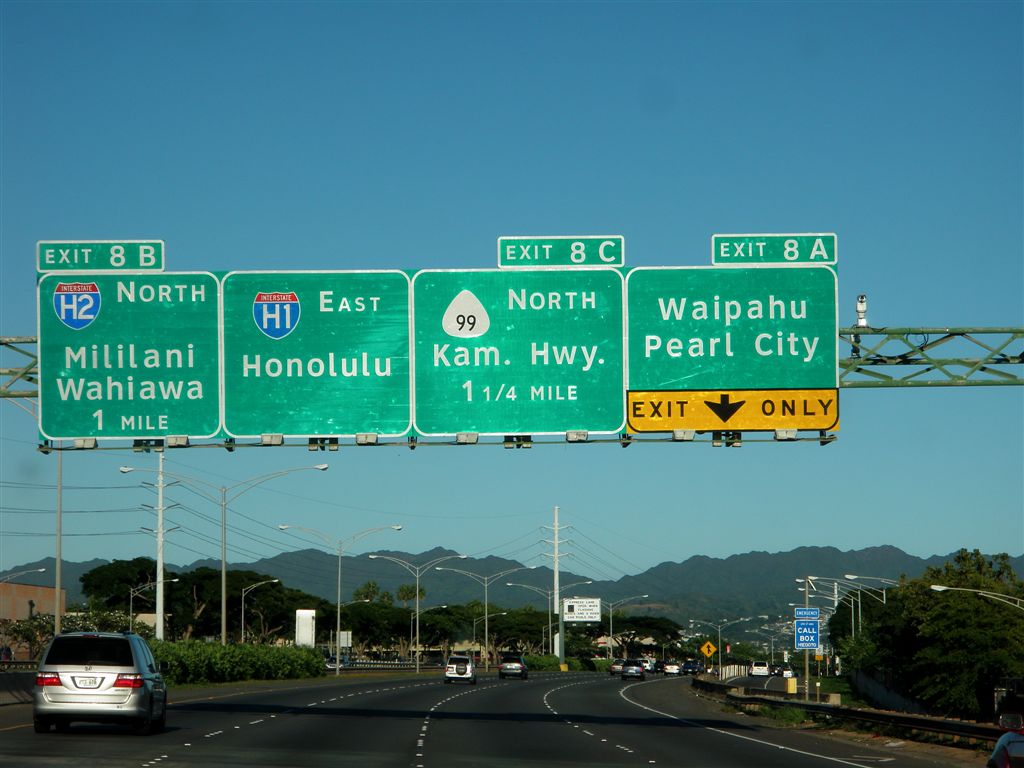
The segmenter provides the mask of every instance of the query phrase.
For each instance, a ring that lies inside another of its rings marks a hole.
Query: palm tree
[[[408,609],[410,601],[416,600],[416,586],[413,584],[405,584],[398,587],[396,595],[398,600],[402,603],[404,608]],[[421,586],[419,594],[421,600],[425,598],[425,591]]]

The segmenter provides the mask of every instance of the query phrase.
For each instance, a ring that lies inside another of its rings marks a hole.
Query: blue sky
[[[712,233],[836,232],[839,244],[839,326],[853,326],[855,297],[867,293],[871,325],[897,327],[1024,326],[1022,3],[64,3],[7,1],[0,5],[0,335],[35,336],[35,243],[47,239],[162,238],[172,271],[494,268],[498,235],[622,234],[628,267],[708,265]],[[440,545],[474,555],[497,554],[543,565],[553,508],[558,505],[577,573],[612,579],[667,561],[814,545],[852,549],[891,544],[920,557],[968,548],[1024,554],[1024,391],[1018,387],[844,390],[840,438],[833,445],[752,443],[733,451],[699,444],[535,446],[534,450],[349,448],[332,455],[291,448],[256,450],[191,449],[167,454],[167,470],[220,486],[326,459],[329,473],[294,473],[248,491],[231,505],[229,560],[246,562],[305,544],[275,530],[278,523],[303,525],[342,538],[371,527],[401,522],[405,530],[361,539],[354,553],[387,547],[417,553]],[[156,467],[155,456],[126,450],[67,453],[63,462],[64,558],[74,560],[153,555],[151,494],[117,466]],[[39,454],[34,419],[8,402],[0,403],[0,571],[53,554],[56,458]],[[174,488],[166,557],[179,565],[220,554],[216,506],[182,488]]]

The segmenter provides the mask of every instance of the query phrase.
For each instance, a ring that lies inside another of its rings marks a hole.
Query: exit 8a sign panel
[[[835,272],[827,267],[786,266],[741,268],[675,267],[633,269],[628,276],[629,390],[696,390],[781,389],[813,390],[837,388],[837,282]]]

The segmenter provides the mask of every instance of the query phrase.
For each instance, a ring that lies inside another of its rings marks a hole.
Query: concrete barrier
[[[35,671],[20,671],[8,670],[0,672],[0,706],[12,704],[30,703],[32,699],[32,691],[35,679]]]

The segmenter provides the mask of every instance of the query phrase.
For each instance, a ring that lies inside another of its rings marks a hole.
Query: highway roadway
[[[91,768],[155,766],[162,768],[313,768],[339,766],[424,768],[562,766],[594,768],[636,766],[796,768],[855,766],[866,768],[931,768],[972,763],[924,756],[901,747],[867,746],[843,739],[831,739],[802,730],[774,728],[763,719],[723,712],[719,704],[696,696],[688,678],[649,677],[645,682],[627,682],[598,673],[533,673],[527,681],[481,676],[477,685],[443,684],[439,671],[419,675],[382,674],[204,689],[172,689],[166,732],[148,737],[110,725],[75,724],[67,733],[35,734],[31,726],[31,705],[0,706],[0,763],[4,768],[82,766]]]

